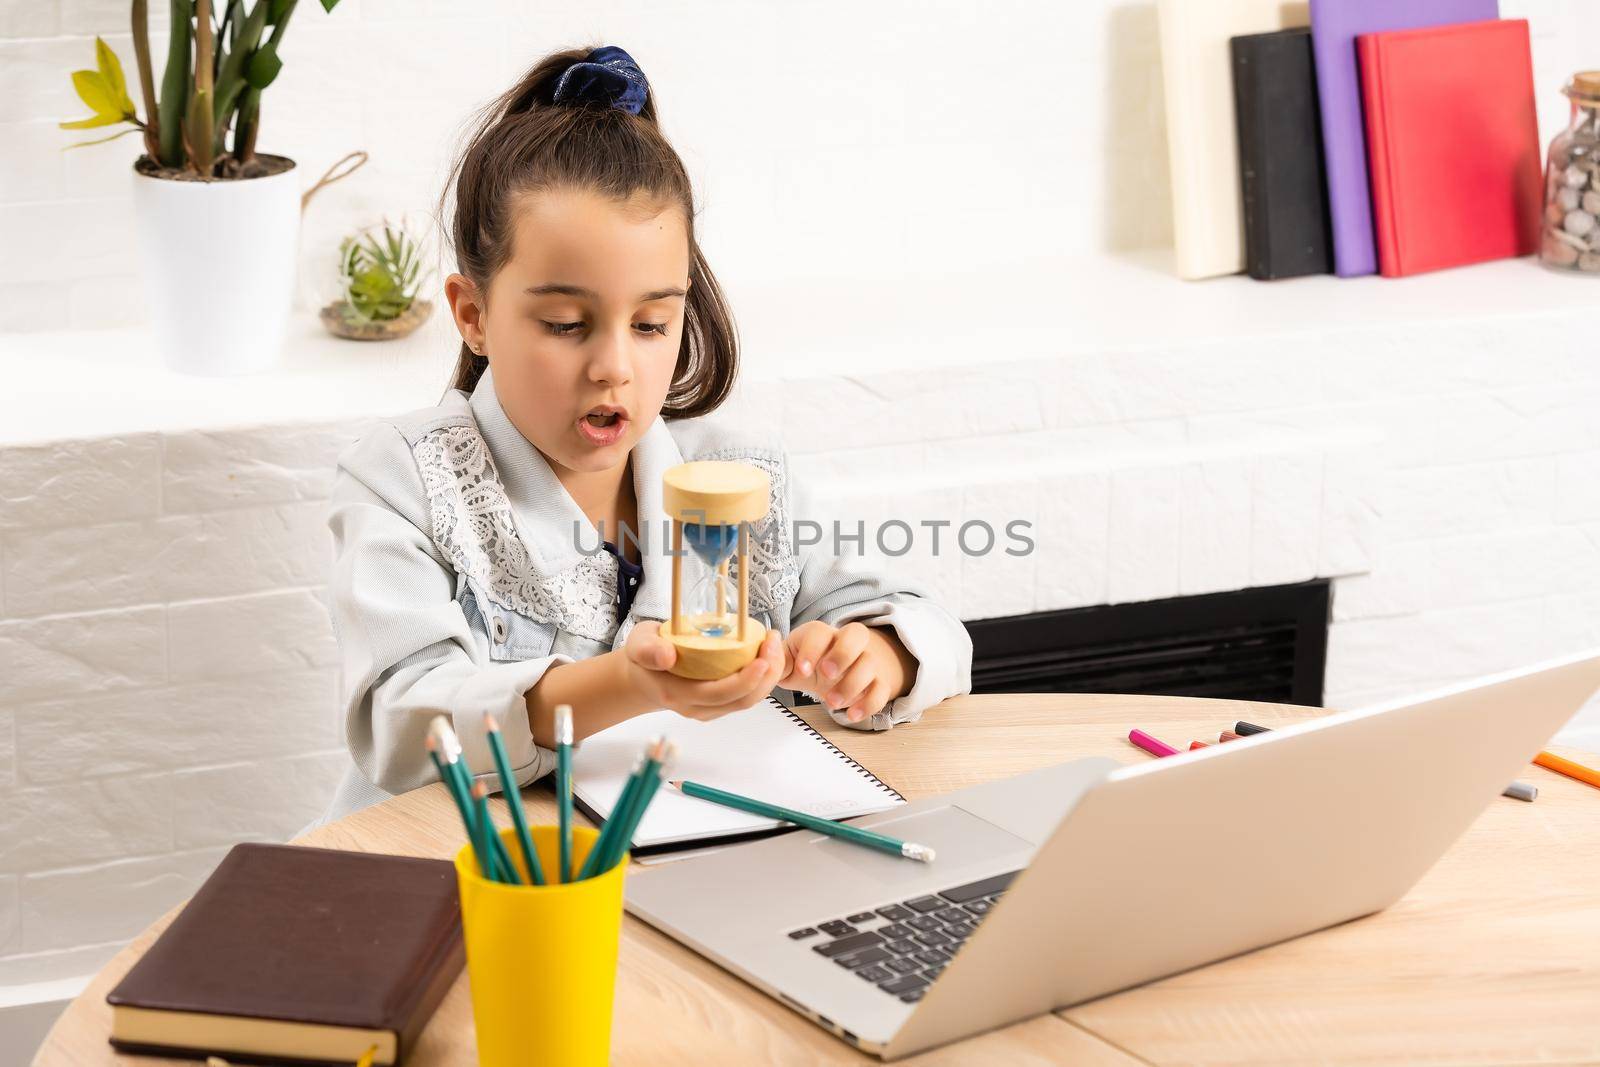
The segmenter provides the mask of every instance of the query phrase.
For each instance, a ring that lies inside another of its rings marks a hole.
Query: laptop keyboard
[[[812,950],[885,992],[911,1004],[917,1002],[996,903],[1019,872],[1013,871],[927,895],[852,914],[789,932],[788,939],[808,944]]]

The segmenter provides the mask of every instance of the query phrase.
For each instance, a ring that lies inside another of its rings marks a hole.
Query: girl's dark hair
[[[571,64],[584,61],[592,48],[554,52],[535,63],[511,89],[486,107],[475,124],[464,151],[451,170],[440,205],[443,218],[452,184],[456,196],[448,230],[459,270],[473,282],[481,297],[510,255],[515,199],[531,191],[564,188],[592,191],[621,202],[640,192],[681,209],[688,233],[690,278],[679,357],[661,414],[668,419],[698,416],[715,410],[731,393],[737,369],[738,339],[731,313],[695,238],[692,188],[686,169],[658,125],[653,90],[637,115],[595,100],[579,105],[553,103],[555,83]],[[471,392],[488,366],[488,358],[474,354],[463,341],[454,374],[453,388]]]

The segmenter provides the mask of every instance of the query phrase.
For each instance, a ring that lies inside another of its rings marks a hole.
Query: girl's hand
[[[668,669],[676,660],[676,648],[659,634],[661,623],[643,620],[634,627],[624,645],[627,678],[634,691],[652,708],[668,708],[690,718],[707,721],[750,707],[763,699],[787,671],[784,646],[777,631],[769,631],[758,650],[757,657],[739,671],[723,679],[711,680],[686,679],[670,673]]]
[[[916,663],[895,638],[880,627],[871,627],[853,621],[837,629],[822,621],[812,621],[790,631],[786,646],[793,669],[777,682],[781,686],[810,693],[832,710],[846,709],[846,719],[857,723],[881,710],[889,700],[905,694]]]

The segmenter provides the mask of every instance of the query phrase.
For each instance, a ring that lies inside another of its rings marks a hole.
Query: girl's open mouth
[[[623,436],[628,422],[626,415],[618,409],[601,408],[586,414],[577,421],[578,430],[585,439],[598,447],[613,444]]]

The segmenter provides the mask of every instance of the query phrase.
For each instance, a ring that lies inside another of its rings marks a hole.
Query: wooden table
[[[1534,804],[1499,797],[1408,896],[1384,912],[902,1060],[918,1064],[1271,1064],[1315,1063],[1500,1064],[1600,1062],[1600,791],[1531,765],[1523,777],[1541,789]],[[1178,745],[1215,734],[1238,718],[1279,726],[1321,713],[1320,709],[1179,698],[1031,695],[958,696],[927,712],[920,723],[879,734],[848,730],[815,710],[806,717],[832,740],[912,799],[1089,755],[1146,761],[1124,738],[1136,724]],[[615,1007],[614,1062],[632,1064],[797,1064],[875,1062],[630,916],[623,927]],[[463,840],[458,818],[442,787],[435,785],[353,815],[299,839],[309,845],[448,858]],[[113,959],[61,1016],[36,1057],[39,1066],[180,1063],[114,1055],[106,1042],[111,1016],[103,998],[177,912],[174,908]],[[465,971],[426,1029],[410,1065],[469,1065],[476,1061]],[[539,820],[554,821],[551,791],[537,787],[526,794]]]

